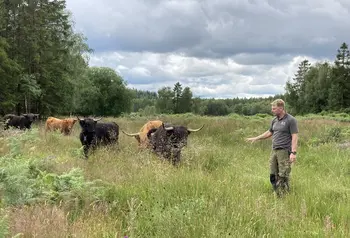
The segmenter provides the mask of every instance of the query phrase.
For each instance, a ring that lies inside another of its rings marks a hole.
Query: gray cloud
[[[107,66],[116,70],[127,82],[129,87],[153,91],[155,92],[162,87],[167,86],[173,87],[174,84],[179,81],[184,87],[189,86],[195,96],[208,97],[219,97],[219,98],[256,95],[257,96],[268,96],[283,92],[285,83],[295,72],[299,64],[305,57],[295,57],[290,61],[273,65],[247,65],[239,64],[231,59],[206,59],[174,54],[138,53],[110,53],[96,54],[91,57],[90,65]],[[315,62],[315,59],[308,57],[311,63]]]
[[[78,27],[84,29],[90,44],[97,51],[129,51],[133,52],[146,51],[162,53],[173,52],[182,52],[190,56],[219,58],[244,53],[260,53],[295,56],[299,54],[306,54],[316,57],[334,57],[336,50],[342,42],[350,38],[350,7],[348,2],[336,0],[323,1],[315,0],[291,0],[287,1],[267,0],[245,0],[232,2],[227,0],[210,1],[206,0],[152,1],[130,0],[127,4],[120,0],[102,0],[98,1],[68,0],[68,7],[73,11]]]
[[[278,55],[270,53],[259,53],[253,54],[245,53],[241,53],[233,56],[232,58],[236,63],[246,65],[269,65],[282,64],[289,61],[293,59],[293,55]]]
[[[76,30],[83,32],[88,38],[88,43],[96,52],[91,56],[90,65],[105,66],[115,69],[127,82],[130,87],[146,90],[156,91],[163,86],[172,86],[178,81],[192,90],[195,96],[223,98],[261,96],[268,96],[283,92],[286,81],[294,76],[299,63],[306,58],[313,62],[323,59],[333,61],[341,43],[350,39],[350,1],[344,0],[290,0],[286,1],[268,0],[245,0],[239,1],[219,0],[215,1],[203,0],[173,0],[169,1],[151,0],[146,1],[136,0],[123,1],[119,0],[67,0],[67,7],[73,12],[73,18],[76,22]]]

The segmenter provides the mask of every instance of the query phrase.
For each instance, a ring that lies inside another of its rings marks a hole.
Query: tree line
[[[286,100],[289,102],[291,110],[294,114],[319,113],[323,111],[334,112],[343,112],[350,113],[350,55],[348,45],[344,42],[337,51],[337,52],[333,65],[329,62],[318,62],[312,66],[306,59],[301,62],[293,80],[286,83]]]
[[[63,114],[104,115],[117,116],[131,108],[132,91],[127,89],[125,81],[112,69],[105,67],[88,67],[89,55],[93,50],[87,45],[85,36],[74,32],[74,24],[71,13],[66,8],[66,0],[0,0],[0,6],[0,114],[13,113],[18,114],[32,112],[47,115]]]
[[[161,113],[168,114],[193,113],[201,115],[220,116],[227,115],[231,113],[234,113],[242,115],[254,115],[258,113],[271,113],[271,102],[275,99],[280,98],[284,98],[284,95],[277,95],[266,98],[243,98],[221,99],[193,97],[192,90],[188,87],[183,87],[181,83],[177,82],[173,87],[166,86],[161,88],[156,92],[138,90],[134,89],[135,98],[132,101],[132,112],[138,113],[142,115],[152,115]]]
[[[245,115],[253,115],[259,113],[270,113],[270,102],[277,98],[284,98],[287,102],[289,111],[294,114],[315,113],[323,111],[350,111],[349,47],[345,42],[339,48],[334,64],[327,62],[319,62],[312,66],[307,60],[301,62],[293,80],[286,83],[286,93],[267,98],[253,98],[209,99],[194,97],[190,88],[182,86],[180,82],[175,83],[173,87],[166,86],[161,88],[156,92],[144,91],[128,88],[125,80],[112,69],[107,67],[92,67],[88,65],[90,55],[93,51],[86,42],[86,37],[82,34],[75,32],[71,14],[66,8],[66,0],[0,0],[0,114],[13,113],[19,114],[32,112],[44,115],[67,115],[72,114],[87,115],[118,116],[132,112],[147,115],[162,113],[172,114],[187,113],[218,116],[233,113]]]

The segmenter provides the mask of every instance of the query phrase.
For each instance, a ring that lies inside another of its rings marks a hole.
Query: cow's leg
[[[171,147],[167,144],[163,144],[159,147],[161,148],[156,148],[160,151],[161,157],[162,157],[166,160],[169,160],[170,162],[171,158]]]
[[[81,143],[83,146],[84,158],[87,159],[88,159],[88,153],[90,148],[90,144],[88,140],[87,136],[81,133],[80,135],[80,139]]]
[[[166,150],[165,152],[164,150],[163,156],[165,159],[170,161],[171,160],[171,156],[172,156],[171,150]]]
[[[87,159],[88,159],[88,154],[90,147],[89,145],[84,145],[84,149],[83,147],[84,151],[84,158]]]
[[[172,151],[173,157],[172,159],[173,165],[177,165],[180,161],[181,151],[181,149],[177,148],[173,148]]]
[[[99,142],[96,137],[93,137],[92,141],[89,143],[91,150],[92,153],[95,152],[96,149],[99,144],[100,146],[103,142],[103,140],[99,140]]]

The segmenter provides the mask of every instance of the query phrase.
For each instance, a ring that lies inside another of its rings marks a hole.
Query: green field
[[[65,136],[55,133],[44,134],[43,124],[35,124],[32,130],[24,133],[13,131],[1,131],[0,144],[0,237],[87,237],[219,237],[350,237],[350,149],[344,143],[350,140],[350,125],[347,115],[323,117],[319,116],[299,117],[299,145],[297,161],[293,166],[291,176],[291,193],[283,198],[275,198],[269,180],[268,160],[271,146],[271,139],[252,144],[245,142],[244,138],[259,135],[268,129],[272,116],[260,115],[249,117],[234,115],[223,117],[203,117],[187,114],[178,116],[158,116],[162,121],[182,124],[195,128],[205,124],[201,131],[190,135],[188,145],[183,151],[179,168],[162,161],[149,151],[138,149],[136,140],[121,133],[119,139],[119,147],[98,149],[88,160],[82,160],[82,149],[78,137],[80,129],[77,123],[71,136]],[[113,120],[119,124],[120,128],[129,132],[136,132],[148,120],[157,117],[125,117],[121,118],[104,118],[103,121]]]

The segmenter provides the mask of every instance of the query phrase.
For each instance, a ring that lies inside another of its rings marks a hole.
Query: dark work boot
[[[289,193],[289,179],[286,177],[279,177],[279,178],[276,185],[277,185],[277,195],[280,197],[285,194]]]
[[[270,181],[274,191],[275,193],[277,189],[277,177],[276,179],[277,176],[273,174],[270,174]]]

